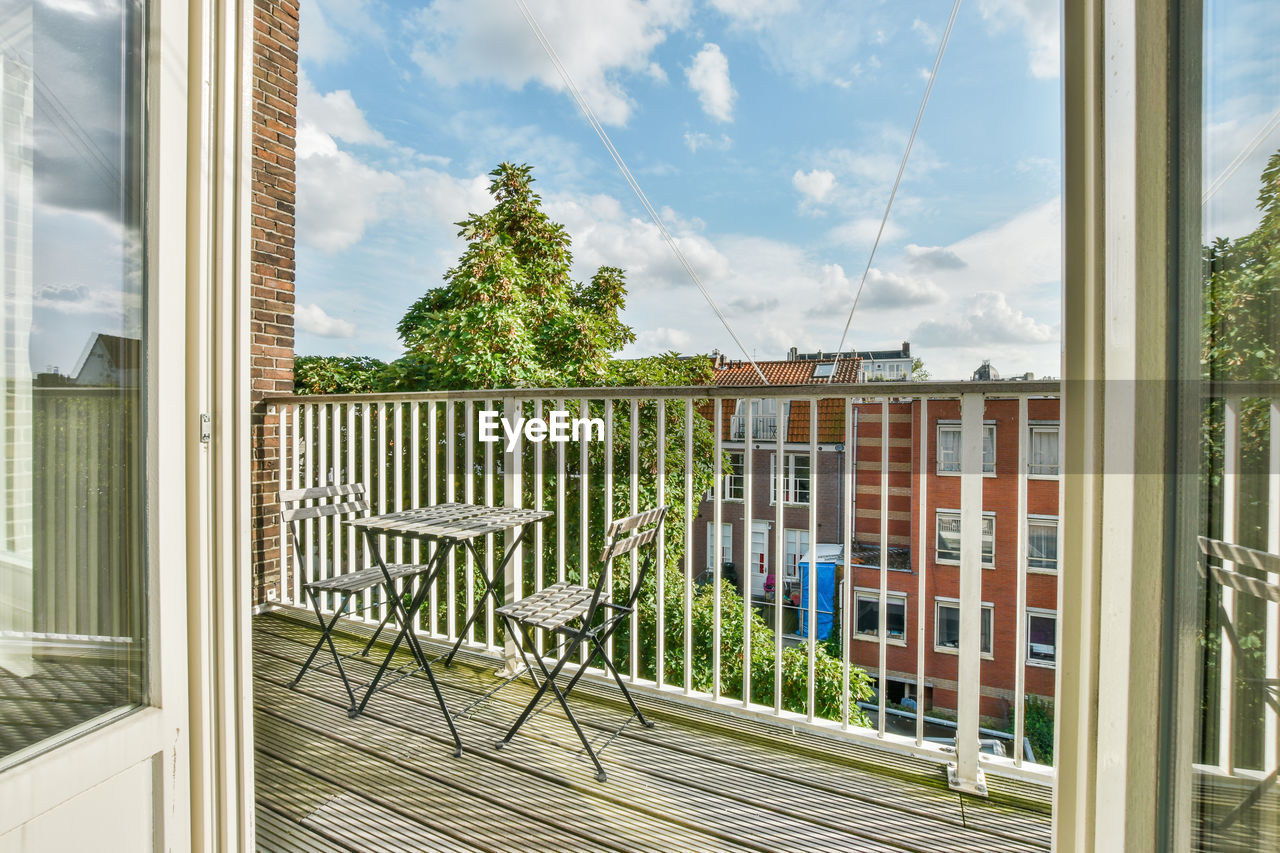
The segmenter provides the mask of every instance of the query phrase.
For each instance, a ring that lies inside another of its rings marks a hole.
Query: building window
[[[958,475],[961,471],[961,426],[957,423],[939,423],[937,429],[937,474]],[[983,475],[995,475],[995,450],[996,428],[995,424],[983,424]]]
[[[793,579],[799,576],[798,564],[809,549],[809,534],[807,530],[801,529],[786,529],[785,534],[786,549],[785,566],[786,577]]]
[[[937,563],[959,564],[961,548],[960,531],[960,512],[956,510],[946,510],[938,509],[936,513],[936,559]],[[982,534],[981,555],[982,565],[986,568],[994,568],[994,534],[995,512],[984,512],[982,518]]]
[[[756,440],[776,440],[777,436],[779,407],[779,400],[775,399],[750,400],[751,424],[751,439]],[[736,402],[735,414],[731,417],[730,433],[732,440],[745,440],[747,427],[746,410],[747,400],[741,399]]]
[[[1056,666],[1056,612],[1052,611],[1027,609],[1027,662],[1034,665],[1050,667]]]
[[[952,599],[935,599],[935,650],[959,650],[960,627],[959,621],[960,613],[958,600]],[[981,645],[980,650],[983,655],[992,655],[993,619],[993,605],[983,602],[981,624]]]
[[[1058,519],[1054,517],[1032,517],[1028,519],[1027,544],[1027,566],[1029,570],[1051,572],[1056,572],[1058,564]]]
[[[857,591],[855,600],[856,630],[857,635],[879,638],[879,593],[875,591]],[[887,636],[890,641],[905,642],[907,601],[904,595],[889,593],[886,598],[886,616]]]
[[[1028,464],[1028,474],[1032,476],[1045,477],[1057,477],[1059,473],[1059,427],[1055,425],[1031,425],[1030,430]]]
[[[729,452],[725,454],[726,470],[731,469],[733,473],[724,474],[723,496],[725,500],[740,501],[744,499],[744,453],[736,452]]]
[[[733,545],[732,524],[721,524],[721,554],[722,562],[732,562]],[[707,542],[705,551],[707,555],[706,566],[708,570],[714,570],[715,564],[712,556],[715,548],[714,531],[714,523],[707,523]]]
[[[808,454],[785,454],[783,477],[783,503],[805,504],[809,503],[810,483],[810,458]],[[771,455],[770,474],[770,503],[777,503],[777,453]]]

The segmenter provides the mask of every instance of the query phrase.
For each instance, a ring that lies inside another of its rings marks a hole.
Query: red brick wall
[[[299,28],[298,0],[255,0],[253,79],[253,180],[251,302],[251,379],[253,447],[252,465],[253,551],[256,602],[267,600],[269,589],[278,590],[281,581],[277,457],[279,446],[278,416],[261,401],[268,395],[292,392],[294,349],[295,209],[295,148]]]

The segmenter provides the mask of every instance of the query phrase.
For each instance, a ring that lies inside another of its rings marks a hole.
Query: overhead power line
[[[714,301],[695,270],[675,241],[658,212],[650,203],[646,195],[574,81],[524,0],[514,0],[527,23],[561,77],[574,100],[604,145],[618,169],[684,270],[701,293],[708,304],[755,370],[764,384],[770,384],[767,379]]]
[[[1273,130],[1280,125],[1280,110],[1277,110],[1263,126],[1255,136],[1212,183],[1204,192],[1202,196],[1202,208],[1210,200],[1256,150]]]
[[[887,204],[850,310],[835,357],[837,365],[847,339],[852,320],[888,219],[928,102],[961,4],[961,0],[955,0],[945,29],[940,41],[934,64],[931,72],[888,199]],[[833,368],[832,377],[837,372]]]

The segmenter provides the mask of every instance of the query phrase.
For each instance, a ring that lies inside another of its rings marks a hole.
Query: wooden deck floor
[[[308,674],[296,689],[287,688],[317,634],[312,627],[273,613],[255,618],[254,685],[259,850],[356,851],[407,850],[575,851],[579,850],[926,851],[1029,851],[1049,848],[1050,816],[1048,788],[993,778],[990,800],[963,797],[947,790],[940,767],[828,738],[647,697],[640,700],[656,728],[628,727],[601,756],[610,778],[600,782],[558,707],[536,715],[508,747],[498,752],[492,745],[519,712],[532,688],[516,681],[458,722],[465,754],[454,759],[448,734],[423,675],[407,679],[376,695],[360,719],[347,719],[345,694],[332,669]],[[437,669],[452,709],[460,709],[495,683],[492,674],[472,660]],[[575,711],[591,735],[614,730],[620,720],[619,709],[594,688],[576,696]],[[356,677],[366,677],[373,667],[355,661]],[[355,639],[343,639],[344,651],[357,649]]]

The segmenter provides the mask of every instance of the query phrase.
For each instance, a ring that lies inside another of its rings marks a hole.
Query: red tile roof
[[[857,382],[859,360],[841,359],[836,363],[835,374],[830,378],[814,378],[813,373],[817,365],[832,364],[833,360],[788,360],[756,362],[770,385],[795,385]],[[718,385],[739,386],[759,386],[764,384],[752,364],[746,361],[731,361],[716,369],[713,382]]]

